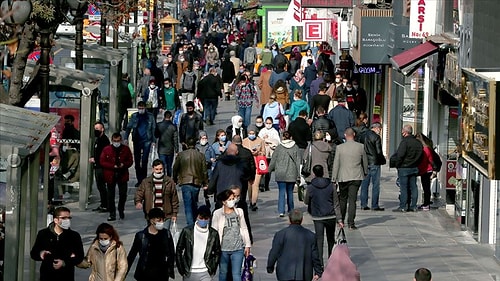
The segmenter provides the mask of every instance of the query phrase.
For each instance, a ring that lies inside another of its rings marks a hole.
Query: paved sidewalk
[[[385,166],[382,170],[380,206],[387,208],[384,212],[362,211],[358,205],[356,223],[359,229],[353,231],[345,229],[353,261],[357,265],[363,280],[374,281],[397,281],[412,280],[414,271],[420,267],[427,267],[433,272],[433,280],[459,281],[479,281],[500,280],[500,267],[493,257],[493,247],[489,245],[479,245],[468,233],[461,231],[460,226],[446,211],[444,207],[429,211],[421,211],[414,213],[392,213],[392,209],[397,207],[398,190],[394,183],[396,171]],[[272,179],[270,192],[259,193],[258,212],[249,212],[255,241],[252,250],[257,259],[257,266],[254,280],[259,281],[276,280],[275,275],[266,273],[267,256],[275,233],[288,225],[287,219],[278,217],[277,206],[277,184]],[[135,189],[135,173],[132,167],[128,200],[126,206],[125,219],[112,222],[118,231],[127,251],[129,250],[135,233],[143,228],[146,224],[141,210],[135,210],[132,200]],[[87,211],[78,211],[76,203],[66,204],[72,211],[73,220],[72,228],[82,235],[85,251],[95,236],[95,230],[98,224],[106,221],[107,213],[100,214],[89,211],[97,206],[95,195]],[[215,131],[220,128],[225,129],[230,123],[230,117],[234,115],[234,101],[220,102],[216,124],[207,128],[209,139],[213,138]],[[88,280],[90,270],[76,269],[77,281]],[[314,230],[310,216],[306,214],[303,225],[309,229]],[[182,227],[185,221],[182,199],[178,221]],[[295,197],[295,207],[306,211],[306,206]],[[133,280],[134,264],[126,280]],[[325,242],[325,263],[327,259],[326,240]],[[176,270],[176,280],[182,280]],[[253,112],[259,111],[255,107]]]

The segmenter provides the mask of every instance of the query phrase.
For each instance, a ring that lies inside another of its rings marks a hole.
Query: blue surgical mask
[[[208,220],[204,220],[198,219],[197,222],[198,226],[202,228],[206,228],[208,225],[210,221]]]
[[[220,141],[225,142],[226,140],[226,136],[224,135],[225,136],[221,136],[219,137]]]
[[[248,135],[248,138],[251,140],[255,140],[256,139],[256,135]]]

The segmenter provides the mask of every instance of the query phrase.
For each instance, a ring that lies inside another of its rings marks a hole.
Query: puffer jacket
[[[293,140],[283,140],[281,144],[277,146],[277,147],[273,154],[269,167],[269,172],[275,171],[275,180],[278,182],[294,182],[299,179],[300,159],[298,147]]]
[[[323,170],[325,171],[325,177],[330,178],[330,173],[326,175],[326,171],[331,171],[328,162],[332,150],[332,146],[328,143],[321,140],[317,140],[312,142],[311,153],[311,170],[315,165],[319,165],[323,166]],[[306,178],[306,182],[310,183],[314,177],[312,172],[311,175]],[[305,149],[303,159],[307,159],[306,158],[309,152],[309,147]]]
[[[173,181],[180,185],[189,184],[200,187],[208,185],[208,179],[205,156],[200,152],[193,148],[186,149],[188,150],[180,152],[176,158],[175,162],[173,166]]]
[[[179,272],[182,276],[189,277],[191,272],[191,268],[193,256],[194,240],[194,225],[184,228],[182,231],[179,238],[176,249],[176,264]],[[221,248],[219,234],[214,228],[208,226],[208,238],[204,256],[204,260],[210,276],[215,276],[220,260]]]
[[[116,242],[113,240],[104,254],[100,249],[98,239],[91,244],[88,250],[86,258],[78,267],[88,268],[91,267],[92,271],[89,277],[89,281],[121,281],[125,280],[128,268],[127,258],[125,249],[123,245],[118,246]]]
[[[171,178],[167,176],[163,176],[162,198],[163,204],[162,208],[165,213],[166,220],[173,217],[177,217],[177,215],[179,208],[179,200],[175,184]],[[134,204],[140,203],[144,205],[143,211],[147,214],[154,206],[155,194],[155,189],[153,181],[153,176],[149,176],[142,181],[140,185],[136,191],[134,198]]]

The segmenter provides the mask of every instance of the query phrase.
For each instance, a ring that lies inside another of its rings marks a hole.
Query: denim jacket
[[[155,140],[155,130],[156,124],[154,115],[152,113],[146,112],[148,119],[147,130],[147,139],[145,140],[139,140],[139,141],[146,142],[154,142]],[[137,138],[135,135],[138,124],[138,114],[140,113],[133,113],[129,122],[127,126],[124,140],[128,140],[130,134],[132,131],[132,138],[134,142],[138,141]]]

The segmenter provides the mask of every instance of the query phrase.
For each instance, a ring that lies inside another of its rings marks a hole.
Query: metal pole
[[[41,90],[40,107],[40,111],[43,112],[49,113],[49,78],[50,70],[49,66],[51,45],[50,42],[50,30],[45,29],[40,32],[41,39],[40,43],[41,47],[40,64],[39,74],[41,79]]]
[[[102,46],[106,46],[106,39],[107,23],[106,16],[108,9],[107,7],[106,9],[101,12],[100,29],[100,45]]]
[[[157,9],[157,0],[153,0],[153,8],[152,19],[150,19],[152,23],[152,30],[151,34],[152,38],[151,37],[150,55],[150,59],[153,65],[156,65],[157,58],[158,38],[158,30]]]
[[[79,70],[83,70],[83,22],[83,18],[79,11],[78,17],[77,15],[76,19],[76,23],[75,28],[76,32],[75,43],[75,51],[76,61],[75,68]]]
[[[113,48],[118,49],[118,26],[115,24],[113,24]],[[111,3],[113,3],[113,11],[114,15],[117,15],[118,13],[118,4],[116,0],[115,0]]]

